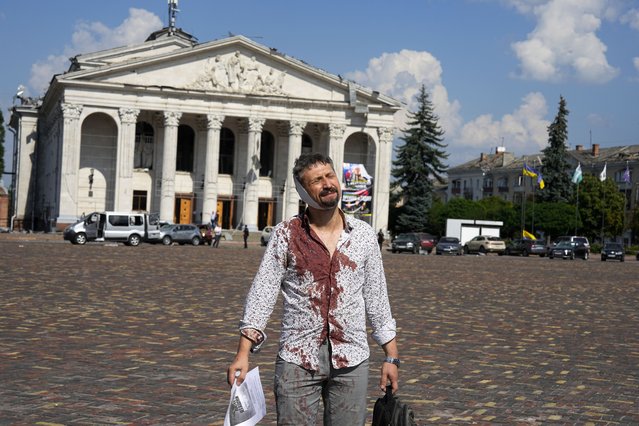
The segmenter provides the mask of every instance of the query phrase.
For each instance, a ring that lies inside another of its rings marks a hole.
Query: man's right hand
[[[227,370],[227,381],[230,386],[232,386],[235,380],[239,386],[243,382],[248,372],[249,367],[248,356],[242,356],[238,354]],[[236,376],[236,372],[240,372],[238,376]]]
[[[239,386],[244,380],[249,368],[249,355],[252,344],[252,342],[246,337],[241,334],[238,346],[237,353],[234,360],[228,368],[227,373],[227,382],[231,387],[235,380]],[[236,376],[236,372],[240,372],[238,376]]]

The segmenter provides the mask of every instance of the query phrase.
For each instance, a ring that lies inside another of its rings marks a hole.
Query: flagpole
[[[577,182],[577,194],[576,198],[575,215],[575,226],[574,235],[577,235],[578,214],[579,198],[579,182]]]
[[[605,181],[602,182],[603,194],[602,212],[601,229],[601,243],[603,246],[604,240],[604,232],[605,212],[605,202],[606,196]]]
[[[524,188],[523,197],[521,205],[521,230],[520,234],[523,239],[523,232],[525,228],[525,213],[526,195],[526,191],[525,178],[524,180]],[[524,177],[523,175],[522,178]]]
[[[626,231],[627,221],[627,208],[629,203],[628,202],[628,191],[629,179],[627,179],[626,174],[628,170],[628,161],[626,161],[626,170],[624,173],[623,178],[626,184],[626,189],[624,192],[624,220],[623,233],[627,232]],[[630,235],[629,242],[630,243],[631,243],[631,239],[632,235]],[[625,244],[625,238],[624,240],[624,246]]]
[[[531,231],[534,236],[535,232],[535,203],[536,187],[534,183],[533,184],[533,191],[532,198],[533,196],[532,202],[533,200],[532,209],[532,216]]]
[[[576,204],[575,209],[575,236],[577,233],[577,227],[579,215],[578,206],[579,208],[579,185],[582,180],[582,177],[581,166],[579,162],[573,174],[572,181],[572,182],[576,184],[577,186]]]

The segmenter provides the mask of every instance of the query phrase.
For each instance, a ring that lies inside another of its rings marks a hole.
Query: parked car
[[[65,228],[62,237],[74,244],[84,245],[89,241],[119,241],[131,246],[138,246],[141,241],[150,241],[157,240],[160,236],[159,214],[150,214],[130,212],[121,212],[106,211],[102,212],[93,212]]]
[[[455,255],[463,255],[463,249],[461,244],[458,238],[454,237],[442,237],[437,243],[435,249],[435,254],[438,255],[448,254]]]
[[[428,233],[416,233],[418,237],[420,240],[420,244],[421,250],[425,251],[429,254],[432,252],[435,247],[436,243],[436,238],[432,235]]]
[[[574,260],[575,258],[580,257],[587,261],[589,256],[589,252],[583,243],[579,243],[568,241],[562,241],[557,244],[553,246],[550,250],[548,254],[550,259],[558,258]]]
[[[273,228],[272,226],[266,226],[266,228],[265,226],[261,232],[260,241],[260,242],[262,246],[266,246],[267,245],[269,240],[270,240],[270,236]]]
[[[515,255],[528,256],[531,254],[538,255],[543,258],[546,254],[546,248],[544,244],[538,240],[526,239],[513,239],[507,243],[505,251],[505,255]]]
[[[210,224],[202,224],[198,226],[200,233],[202,241],[204,244],[211,245],[213,241],[213,231]]]
[[[601,254],[601,261],[611,260],[618,260],[623,263],[625,259],[625,252],[624,248],[621,244],[617,243],[605,243],[602,249]]]
[[[414,233],[402,233],[397,236],[391,243],[391,249],[392,253],[400,252],[400,253],[405,251],[417,254],[419,253],[421,242],[418,236]]]
[[[201,244],[202,240],[201,234],[198,226],[189,224],[175,224],[171,225],[166,225],[160,229],[162,245],[170,245],[175,242],[181,245],[187,244],[191,244],[195,246]]]
[[[548,251],[549,257],[551,251],[557,246],[562,243],[568,242],[573,244],[574,256],[582,258],[586,261],[589,257],[590,251],[590,246],[589,242],[587,238],[582,236],[560,236],[555,240],[551,246]]]
[[[505,252],[506,246],[504,241],[498,237],[494,236],[479,235],[474,237],[470,240],[464,245],[464,254],[475,253],[480,253],[484,254],[491,253],[497,253],[501,255]]]

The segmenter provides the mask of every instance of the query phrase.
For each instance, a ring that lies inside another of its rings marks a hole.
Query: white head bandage
[[[301,199],[310,207],[320,210],[330,210],[335,207],[322,206],[313,199],[308,193],[303,186],[299,179],[294,175],[293,177],[295,184],[296,189]]]

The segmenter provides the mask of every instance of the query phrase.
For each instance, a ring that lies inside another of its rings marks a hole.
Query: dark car
[[[391,243],[391,249],[392,253],[400,252],[404,252],[404,251],[413,253],[418,254],[420,250],[421,242],[418,236],[414,233],[402,233],[397,236]]]
[[[436,242],[436,238],[432,235],[428,233],[416,233],[418,237],[420,240],[420,244],[421,250],[425,251],[430,254],[433,250],[435,248]]]
[[[574,259],[578,257],[588,260],[589,255],[589,248],[580,242],[562,241],[550,248],[548,255],[550,259],[558,258],[575,260]]]
[[[602,249],[601,254],[601,261],[611,260],[618,260],[623,263],[625,259],[625,251],[622,245],[618,243],[605,243]]]
[[[442,237],[437,243],[435,249],[435,254],[438,255],[450,254],[453,255],[463,255],[463,249],[461,244],[458,238],[454,237]]]
[[[210,224],[202,224],[198,226],[200,232],[201,238],[201,240],[204,244],[211,245],[213,241],[213,231]]]
[[[543,258],[546,254],[546,248],[544,244],[538,240],[526,239],[513,239],[507,243],[505,251],[505,255],[515,255],[528,256],[531,254],[538,255]]]
[[[550,255],[550,251],[559,244],[563,242],[569,242],[574,243],[575,249],[574,247],[575,257],[580,257],[586,260],[589,258],[590,250],[590,246],[589,242],[587,238],[582,236],[561,236],[556,239],[552,245],[548,250],[548,254]]]
[[[161,228],[161,240],[163,245],[170,245],[175,242],[181,245],[188,244],[197,245],[201,244],[202,240],[201,234],[198,226],[189,224],[174,224],[172,225],[166,225]]]

